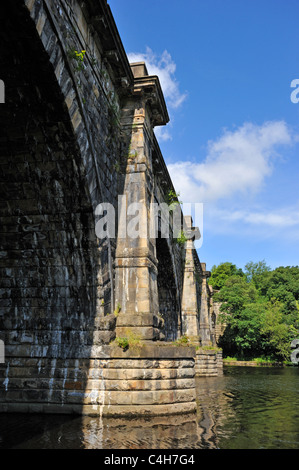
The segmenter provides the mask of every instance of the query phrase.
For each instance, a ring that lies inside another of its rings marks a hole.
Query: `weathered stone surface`
[[[129,64],[107,1],[17,0],[0,5],[0,29],[1,79],[6,83],[6,101],[0,108],[0,336],[5,343],[5,364],[0,364],[0,411],[108,413],[134,413],[183,412],[194,409],[193,386],[195,357],[195,348],[162,345],[159,340],[174,341],[184,333],[182,322],[182,292],[192,291],[192,308],[183,311],[194,322],[190,336],[195,336],[203,303],[197,274],[204,273],[195,250],[187,251],[193,266],[185,267],[186,252],[171,236],[167,239],[120,237],[124,220],[116,218],[116,236],[98,239],[95,231],[100,217],[95,210],[100,203],[108,203],[118,210],[120,196],[126,195],[127,203],[143,202],[145,207],[141,220],[141,227],[150,229],[150,205],[152,201],[164,202],[173,186],[153,130],[155,126],[165,124],[169,118],[158,78],[149,76],[144,64]],[[117,336],[128,336],[128,328],[147,345],[126,351],[109,345]],[[205,292],[205,322],[210,322],[209,294]],[[82,63],[78,58],[81,48],[86,52]]]
[[[196,357],[195,372],[196,376],[202,376],[206,377],[211,376],[221,376],[223,373],[223,364],[222,351],[219,349],[203,349],[201,348],[196,351]]]

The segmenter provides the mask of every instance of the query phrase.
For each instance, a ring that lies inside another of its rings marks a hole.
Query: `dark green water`
[[[0,448],[67,449],[85,448],[90,449],[230,449],[299,449],[299,368],[225,367],[224,377],[215,378],[197,378],[198,412],[189,416],[129,420],[119,419],[105,419],[85,417],[9,415],[0,415]]]

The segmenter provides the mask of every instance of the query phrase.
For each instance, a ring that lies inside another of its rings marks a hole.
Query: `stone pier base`
[[[223,375],[223,364],[222,351],[218,349],[203,349],[201,348],[196,351],[196,359],[195,372],[196,376],[208,377],[212,377],[219,376]]]
[[[223,374],[223,354],[222,350],[218,350],[217,353],[217,362],[218,376],[224,375]]]
[[[87,359],[61,359],[7,358],[7,364],[0,367],[0,412],[68,413],[99,416],[156,416],[196,412],[195,373],[195,348],[149,345],[135,351],[130,349],[125,352],[119,347],[102,347],[97,350],[98,357]]]

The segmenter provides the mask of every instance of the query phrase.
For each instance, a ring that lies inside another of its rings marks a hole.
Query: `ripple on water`
[[[266,448],[278,449],[299,447],[299,369],[290,369],[240,368],[225,368],[224,376],[216,378],[200,378],[196,380],[197,388],[198,413],[180,416],[127,420],[84,417],[21,415],[0,415],[0,448],[66,448],[73,449],[80,448],[95,449],[99,448],[110,449],[154,449],[239,448]]]

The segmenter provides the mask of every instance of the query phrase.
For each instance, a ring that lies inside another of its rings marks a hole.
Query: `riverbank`
[[[290,362],[280,362],[260,361],[261,360],[251,361],[231,360],[223,359],[223,365],[226,366],[236,366],[257,367],[261,366],[266,367],[285,367],[294,366],[294,364]]]

